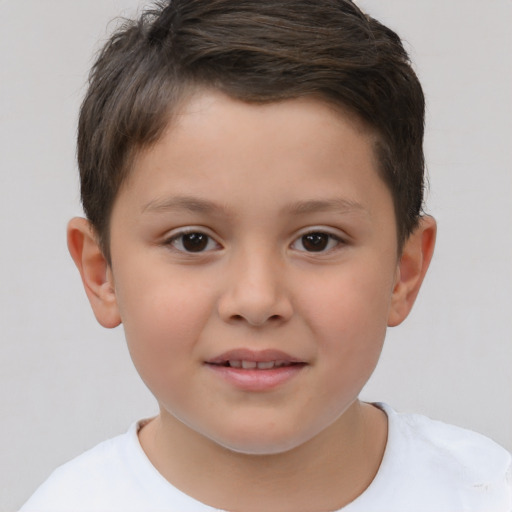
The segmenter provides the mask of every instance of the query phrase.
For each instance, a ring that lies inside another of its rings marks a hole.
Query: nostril
[[[256,315],[248,315],[246,316],[242,314],[234,314],[230,316],[230,321],[238,323],[241,322],[247,322],[251,325],[258,326],[262,325],[268,322],[276,323],[282,320],[284,318],[278,314],[270,315],[272,316],[261,315],[261,317],[256,317]]]
[[[273,325],[277,325],[284,321],[288,320],[293,314],[291,305],[286,296],[282,296],[257,293],[258,290],[244,289],[239,288],[229,290],[229,293],[225,293],[219,300],[217,311],[223,321],[235,324],[241,324],[245,322],[253,326],[261,326],[269,322]]]

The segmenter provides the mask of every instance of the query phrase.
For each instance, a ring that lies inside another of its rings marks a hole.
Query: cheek
[[[362,387],[373,371],[380,355],[386,332],[392,285],[392,280],[387,273],[379,272],[377,268],[371,272],[372,267],[364,264],[351,266],[321,282],[316,281],[313,292],[302,298],[301,307],[311,332],[317,341],[319,353],[322,357],[323,364],[330,366],[327,374],[331,375],[331,381],[335,386]]]
[[[212,299],[203,286],[178,277],[163,280],[160,272],[155,280],[147,272],[145,278],[125,281],[122,289],[117,290],[119,307],[129,350],[133,361],[142,378],[149,387],[158,386],[166,379],[177,377],[187,371],[187,366],[195,361],[194,351],[204,326],[212,312]]]
[[[316,330],[323,331],[328,338],[355,339],[362,340],[367,337],[371,339],[385,333],[392,289],[392,278],[385,274],[376,271],[368,271],[369,266],[362,265],[345,268],[341,271],[328,276],[320,282],[315,275],[312,279],[310,293],[302,294],[300,305],[302,311]]]

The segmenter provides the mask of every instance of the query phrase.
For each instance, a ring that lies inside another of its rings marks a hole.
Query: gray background
[[[0,328],[0,403],[1,417],[0,510],[16,510],[54,467],[109,436],[125,431],[132,421],[156,412],[156,405],[130,364],[121,329],[106,331],[95,323],[65,244],[65,226],[69,217],[80,213],[74,143],[77,111],[94,50],[116,24],[106,22],[118,14],[131,15],[142,3],[135,0],[0,0]],[[431,183],[427,205],[440,224],[436,256],[415,309],[405,325],[390,330],[382,361],[363,394],[364,399],[390,402],[398,410],[416,411],[485,433],[512,450],[512,130],[511,0],[419,0],[363,0],[359,5],[403,36],[425,89],[428,103],[426,150]]]

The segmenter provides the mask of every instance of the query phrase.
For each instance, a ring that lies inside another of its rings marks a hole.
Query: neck
[[[208,505],[225,510],[239,510],[243,512],[270,510],[278,512],[336,510],[356,499],[370,484],[377,472],[384,453],[387,435],[387,420],[383,412],[370,405],[356,401],[342,416],[313,439],[289,451],[270,455],[249,455],[232,451],[221,446],[191,429],[172,416],[163,413],[143,428],[139,434],[141,445],[152,463],[166,479],[183,492]]]

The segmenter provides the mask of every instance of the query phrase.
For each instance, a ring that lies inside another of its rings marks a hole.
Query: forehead
[[[284,195],[293,203],[321,201],[359,203],[357,196],[365,189],[386,187],[380,178],[374,150],[376,135],[358,117],[349,111],[312,97],[307,97],[263,104],[248,103],[232,99],[218,92],[204,91],[191,97],[176,110],[159,140],[151,146],[140,151],[134,157],[130,174],[122,189],[137,189],[138,198],[144,201],[143,209],[149,205],[164,204],[169,196],[197,197],[224,203],[234,202],[247,191],[251,204],[264,195],[273,197],[277,206]],[[326,195],[334,185],[339,183],[342,189]]]
[[[281,128],[304,128],[303,132],[306,137],[311,137],[311,128],[320,125],[326,127],[337,127],[343,129],[347,127],[352,131],[372,144],[379,138],[375,129],[366,122],[355,112],[347,106],[329,100],[319,94],[315,95],[311,94],[295,98],[290,98],[278,101],[249,102],[230,97],[222,92],[214,89],[197,88],[192,90],[190,94],[184,96],[171,114],[163,135],[172,131],[176,135],[180,128],[191,126],[202,129],[215,126],[218,134],[226,123],[238,123],[239,133],[244,132],[244,123],[251,122],[250,129],[264,128],[278,131]],[[255,136],[259,133],[254,131]]]

